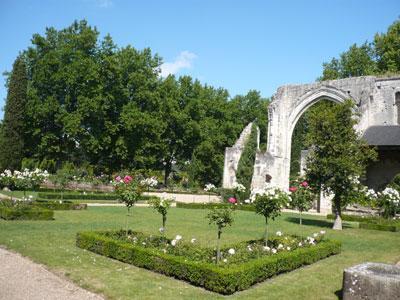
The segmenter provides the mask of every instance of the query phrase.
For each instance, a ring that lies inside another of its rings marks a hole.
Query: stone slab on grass
[[[344,270],[343,283],[343,299],[346,300],[362,300],[360,299],[391,300],[400,299],[400,266],[378,263],[371,263],[367,262]]]

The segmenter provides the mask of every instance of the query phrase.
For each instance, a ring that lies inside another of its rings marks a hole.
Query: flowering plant
[[[130,211],[137,201],[139,201],[143,192],[144,187],[138,179],[133,177],[129,175],[122,177],[118,175],[115,178],[113,182],[116,194],[118,195],[118,200],[126,205],[128,212],[126,220],[126,230],[128,233],[128,218],[130,215]]]
[[[273,189],[268,189],[263,191],[259,191],[259,193],[255,195],[255,199],[254,203],[255,211],[256,213],[265,216],[265,229],[264,236],[265,246],[267,246],[268,238],[268,219],[274,220],[278,216],[279,216],[282,208],[288,203],[289,199],[288,195],[283,191],[277,188]]]
[[[290,202],[292,207],[298,210],[300,215],[299,220],[301,226],[302,223],[302,213],[303,211],[307,211],[312,207],[312,203],[314,199],[314,195],[307,181],[303,180],[300,177],[299,179],[295,181],[293,185],[289,188],[290,194]]]
[[[162,198],[163,199],[157,198],[154,199],[149,202],[149,203],[151,207],[160,214],[162,215],[162,226],[160,229],[161,235],[162,233],[163,237],[166,229],[166,224],[168,209],[170,208],[171,204],[171,202],[173,201]]]
[[[210,183],[209,183],[205,185],[204,191],[209,192],[211,192],[215,190],[216,188],[214,184]]]
[[[156,177],[155,176],[151,176],[153,177],[146,178],[142,180],[141,179],[141,184],[149,189],[149,188],[153,188],[157,186],[158,185],[158,181]]]
[[[34,170],[25,169],[21,171],[16,170],[13,172],[9,170],[6,170],[0,174],[0,185],[6,187],[7,187],[11,190],[16,189],[24,191],[24,196],[26,199],[26,190],[34,190],[39,188],[40,184],[46,180],[49,176],[47,170],[43,171],[37,168]]]
[[[400,193],[395,189],[390,187],[386,187],[383,191],[378,193],[377,196],[377,206],[380,208],[380,212],[383,217],[388,218],[392,218],[396,217],[396,213],[400,208]]]
[[[220,240],[222,232],[222,229],[227,226],[232,224],[234,219],[233,220],[232,210],[229,208],[222,209],[218,209],[214,208],[207,216],[208,220],[209,220],[209,224],[213,224],[217,225],[217,265],[219,262],[221,257],[220,246]]]

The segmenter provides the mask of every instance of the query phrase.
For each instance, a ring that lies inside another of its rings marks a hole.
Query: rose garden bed
[[[359,222],[359,228],[365,229],[385,231],[400,232],[400,219],[386,219],[381,217],[375,216],[368,216],[348,215],[342,215],[342,221]],[[326,217],[329,219],[333,219],[336,217],[331,214]]]
[[[155,236],[129,231],[127,236],[126,231],[103,231],[101,232],[81,232],[77,234],[76,243],[78,247],[115,259],[189,282],[194,285],[222,294],[231,294],[237,291],[244,290],[259,282],[276,275],[293,270],[302,266],[311,264],[317,261],[340,252],[341,248],[340,242],[324,239],[321,234],[317,234],[313,237],[302,238],[297,236],[277,236],[269,239],[268,247],[265,247],[262,240],[252,240],[222,248],[222,259],[218,266],[215,262],[216,249],[200,247],[194,239],[185,243],[178,235],[174,240],[166,239],[160,236]]]

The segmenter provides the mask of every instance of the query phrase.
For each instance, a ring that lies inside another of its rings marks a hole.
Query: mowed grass
[[[126,209],[122,207],[91,207],[84,211],[55,211],[55,221],[8,221],[0,220],[0,244],[18,252],[36,262],[44,264],[51,270],[69,277],[81,286],[102,294],[108,299],[214,299],[227,298],[169,277],[103,257],[75,247],[75,236],[77,231],[92,230],[115,229],[124,228]],[[270,224],[270,232],[282,231],[286,233],[308,235],[324,229],[328,238],[342,241],[342,253],[320,261],[312,265],[275,277],[229,297],[236,299],[337,299],[341,289],[343,268],[367,261],[390,263],[400,262],[400,233],[373,231],[352,228],[350,222],[343,231],[337,232],[330,229],[332,223],[324,218],[313,216],[305,216],[304,225],[300,227],[297,223],[297,214],[284,214]],[[194,237],[203,245],[215,246],[216,229],[209,225],[205,217],[208,210],[196,210],[171,208],[168,214],[167,227],[167,235],[173,237],[178,233],[188,240]],[[258,238],[263,235],[263,218],[251,212],[236,211],[234,226],[225,229],[222,238],[224,244]],[[129,220],[130,228],[152,234],[157,234],[161,223],[161,217],[150,208],[134,208],[133,217]]]

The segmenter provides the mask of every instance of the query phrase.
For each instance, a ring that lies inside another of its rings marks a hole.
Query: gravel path
[[[18,254],[0,248],[0,299],[15,300],[55,300],[99,300],[103,299],[101,296],[94,294],[79,287],[67,280],[59,277],[45,269],[42,265],[37,264]]]

